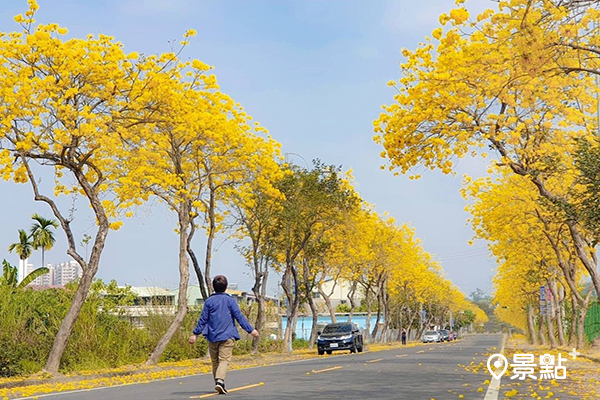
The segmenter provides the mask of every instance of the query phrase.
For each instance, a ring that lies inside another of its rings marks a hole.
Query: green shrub
[[[70,294],[64,291],[56,290],[38,291],[28,290],[17,290],[0,284],[0,376],[9,376],[32,373],[41,370],[48,355],[57,331],[70,303]]]
[[[295,349],[307,349],[309,346],[309,341],[304,339],[294,339],[292,343],[292,348]]]
[[[144,362],[172,321],[172,316],[155,314],[145,318],[143,328],[136,327],[131,324],[128,317],[121,312],[119,307],[133,304],[134,296],[128,288],[118,288],[114,281],[107,285],[99,281],[95,281],[78,318],[61,361],[61,370],[65,372],[114,367]],[[65,289],[54,289],[39,291],[29,289],[17,290],[0,285],[0,376],[5,377],[35,373],[43,369],[55,336],[70,305],[76,286],[71,284]],[[184,359],[203,357],[206,353],[207,343],[203,338],[194,346],[189,345],[188,338],[199,317],[199,312],[191,312],[167,347],[160,361],[178,361]]]

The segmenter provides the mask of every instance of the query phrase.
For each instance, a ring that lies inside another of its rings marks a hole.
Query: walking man
[[[401,335],[402,345],[406,345],[407,334],[406,329],[403,329]]]
[[[227,278],[222,275],[216,275],[212,282],[215,293],[208,298],[205,303],[197,325],[189,339],[190,344],[196,343],[198,335],[203,334],[207,339],[209,346],[209,353],[211,358],[213,375],[215,382],[215,390],[220,394],[226,394],[225,381],[227,370],[232,357],[232,353],[235,341],[240,339],[235,323],[236,319],[241,327],[255,338],[260,334],[254,329],[241,312],[237,302],[225,292],[227,288]]]

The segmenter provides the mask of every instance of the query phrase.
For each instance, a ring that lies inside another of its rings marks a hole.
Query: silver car
[[[437,331],[427,331],[423,334],[422,339],[423,343],[433,342],[439,342],[443,339],[442,338],[441,334]]]

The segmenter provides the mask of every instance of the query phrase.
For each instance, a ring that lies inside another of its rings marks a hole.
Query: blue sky
[[[462,173],[478,176],[485,172],[485,164],[481,160],[465,159],[459,161],[457,178],[426,171],[422,179],[415,181],[380,170],[383,160],[378,156],[382,149],[373,142],[372,122],[378,115],[382,104],[391,102],[394,92],[385,82],[400,77],[401,47],[413,48],[438,25],[438,15],[453,8],[452,0],[413,1],[285,0],[258,1],[154,0],[39,0],[40,10],[35,18],[42,23],[56,22],[68,29],[71,36],[102,33],[114,36],[125,45],[127,51],[155,53],[169,50],[169,40],[177,43],[188,28],[199,32],[182,55],[186,58],[197,58],[213,66],[221,89],[233,97],[283,145],[283,152],[296,153],[309,161],[315,158],[353,170],[359,192],[365,200],[416,228],[426,250],[438,256],[449,278],[467,294],[479,287],[490,292],[494,265],[484,250],[485,244],[479,241],[473,246],[466,244],[473,234],[466,222],[465,203],[459,193]],[[175,220],[163,206],[148,204],[118,232],[111,232],[97,277],[107,280],[115,278],[120,284],[175,286],[177,281],[177,240],[174,232]],[[5,258],[16,264],[19,258],[7,252],[8,245],[17,240],[17,229],[29,227],[32,212],[52,216],[46,206],[33,202],[30,187],[1,181],[0,189],[0,259]],[[250,289],[251,280],[243,261],[231,243],[220,240],[214,259],[214,272],[225,273],[243,289]],[[17,30],[11,17],[26,10],[26,0],[5,2],[0,10],[0,31]],[[81,202],[74,225],[78,234],[93,233],[93,222],[85,213],[85,205]],[[46,260],[53,263],[67,260],[64,237],[59,231],[56,247],[46,254]],[[471,11],[493,6],[490,0],[472,0],[466,4]],[[289,159],[303,166],[303,159],[291,153]],[[198,254],[202,252],[203,241],[199,238],[196,244]],[[39,263],[38,253],[32,259]]]

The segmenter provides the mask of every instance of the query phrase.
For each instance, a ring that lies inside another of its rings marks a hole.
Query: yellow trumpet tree
[[[222,221],[216,206],[220,204],[230,205],[235,199],[239,200],[251,195],[249,185],[263,184],[265,190],[273,190],[271,180],[260,174],[279,170],[275,159],[277,146],[271,139],[265,139],[258,135],[262,130],[260,126],[251,124],[250,119],[232,99],[219,91],[214,75],[207,73],[211,68],[199,61],[182,62],[173,58],[177,66],[163,76],[166,81],[147,90],[158,90],[168,102],[168,107],[163,107],[156,115],[157,121],[154,128],[136,142],[125,142],[128,152],[121,165],[130,172],[126,184],[134,195],[139,197],[156,196],[178,215],[177,232],[179,236],[179,271],[180,275],[178,307],[175,317],[147,361],[152,364],[157,362],[187,314],[187,291],[189,280],[189,256],[198,275],[202,295],[206,298],[213,292],[210,277],[210,261],[214,236]],[[197,217],[204,214],[208,225],[208,238],[205,269],[201,270],[191,244],[197,227]]]
[[[207,239],[204,268],[203,274],[208,294],[213,294],[211,271],[211,264],[213,249],[213,243],[217,233],[227,228],[225,221],[235,202],[244,201],[244,197],[248,196],[251,204],[255,201],[255,195],[253,187],[258,185],[271,196],[278,196],[277,190],[273,185],[281,176],[281,169],[277,163],[280,145],[270,137],[264,137],[267,131],[257,123],[251,124],[252,119],[239,105],[231,103],[233,116],[228,121],[228,126],[223,129],[216,129],[210,133],[213,137],[210,145],[201,159],[201,167],[205,173],[206,193],[199,211],[203,211],[205,221],[203,227],[207,234]],[[194,263],[195,269],[200,280],[199,267]]]
[[[414,51],[402,50],[406,60],[402,65],[402,78],[389,84],[398,90],[392,104],[383,107],[384,111],[375,122],[376,141],[384,146],[383,156],[390,160],[389,168],[404,172],[419,165],[449,173],[454,171],[454,159],[471,154],[486,157],[483,147],[487,146],[499,155],[496,164],[531,181],[544,199],[560,207],[563,221],[572,240],[577,256],[591,277],[595,290],[600,293],[600,279],[594,250],[589,246],[591,240],[572,211],[570,192],[554,191],[549,181],[574,180],[578,173],[572,159],[580,141],[595,142],[597,101],[594,79],[583,70],[596,70],[600,59],[597,52],[587,51],[584,56],[578,46],[593,47],[598,41],[598,30],[593,27],[599,15],[595,7],[574,10],[547,0],[511,0],[498,2],[498,9],[485,11],[472,19],[460,0],[457,8],[440,17],[441,26]],[[575,19],[573,12],[579,13]]]
[[[238,246],[238,250],[244,257],[250,268],[254,281],[252,289],[257,303],[257,313],[255,327],[260,333],[266,322],[266,311],[267,285],[270,271],[276,261],[273,237],[277,231],[277,215],[281,211],[283,196],[277,188],[278,183],[283,177],[283,171],[276,161],[279,155],[279,146],[272,140],[264,141],[263,154],[257,153],[261,158],[256,158],[262,162],[254,167],[246,170],[245,182],[236,190],[231,193],[231,213],[236,237],[241,240],[248,240],[250,244]],[[259,338],[253,338],[252,352],[257,353],[259,345]]]
[[[546,327],[551,346],[556,346],[556,333],[560,346],[566,343],[564,332],[568,328],[562,324],[567,319],[563,312],[566,302],[572,301],[570,336],[571,343],[577,334],[578,343],[582,345],[585,339],[583,327],[593,290],[581,291],[581,279],[585,270],[576,254],[576,249],[560,212],[548,206],[534,184],[524,177],[504,172],[494,180],[487,178],[473,181],[468,179],[463,195],[476,201],[466,208],[473,215],[471,222],[478,238],[487,240],[491,251],[498,261],[498,272],[494,280],[496,289],[495,301],[499,306],[497,313],[504,321],[529,331],[532,342],[538,341],[533,317],[539,304],[539,286],[548,285],[552,294],[551,313],[539,316],[539,337],[544,343]],[[569,182],[548,180],[547,184],[556,192],[564,192],[564,186],[570,186]]]
[[[141,57],[135,53],[126,54],[120,43],[105,35],[66,39],[67,29],[55,24],[36,24],[34,17],[38,7],[34,0],[29,0],[29,11],[14,18],[22,26],[22,32],[0,33],[0,148],[0,173],[4,179],[30,183],[37,201],[45,202],[51,209],[66,235],[69,254],[84,270],[72,303],[56,336],[46,364],[46,370],[52,373],[57,372],[69,337],[98,268],[109,229],[117,229],[122,224],[118,220],[121,210],[143,201],[128,194],[128,187],[119,183],[126,178],[117,164],[124,151],[122,140],[136,142],[151,131],[155,120],[155,113],[164,106],[160,93],[147,89],[162,82],[161,76],[172,68],[169,56],[155,56]],[[71,225],[74,215],[60,208],[54,197],[43,192],[48,189],[40,180],[47,175],[46,170],[54,174],[54,195],[80,196],[88,202],[97,224],[90,255],[88,259],[79,254]]]
[[[448,280],[443,277],[441,268],[423,248],[413,229],[404,224],[398,226],[394,219],[387,216],[379,216],[365,205],[357,215],[357,221],[349,223],[346,229],[351,230],[343,238],[348,242],[336,256],[339,262],[348,266],[340,273],[340,278],[350,280],[354,286],[358,285],[362,299],[362,308],[366,309],[368,334],[370,339],[384,341],[389,339],[388,329],[398,329],[398,337],[405,327],[410,334],[416,328],[417,337],[432,324],[448,326],[453,313],[470,311],[479,324],[487,318],[478,307],[466,300],[464,294]],[[375,312],[375,326],[371,332],[371,316]],[[424,309],[427,315],[422,319]],[[352,312],[354,305],[351,299]]]

